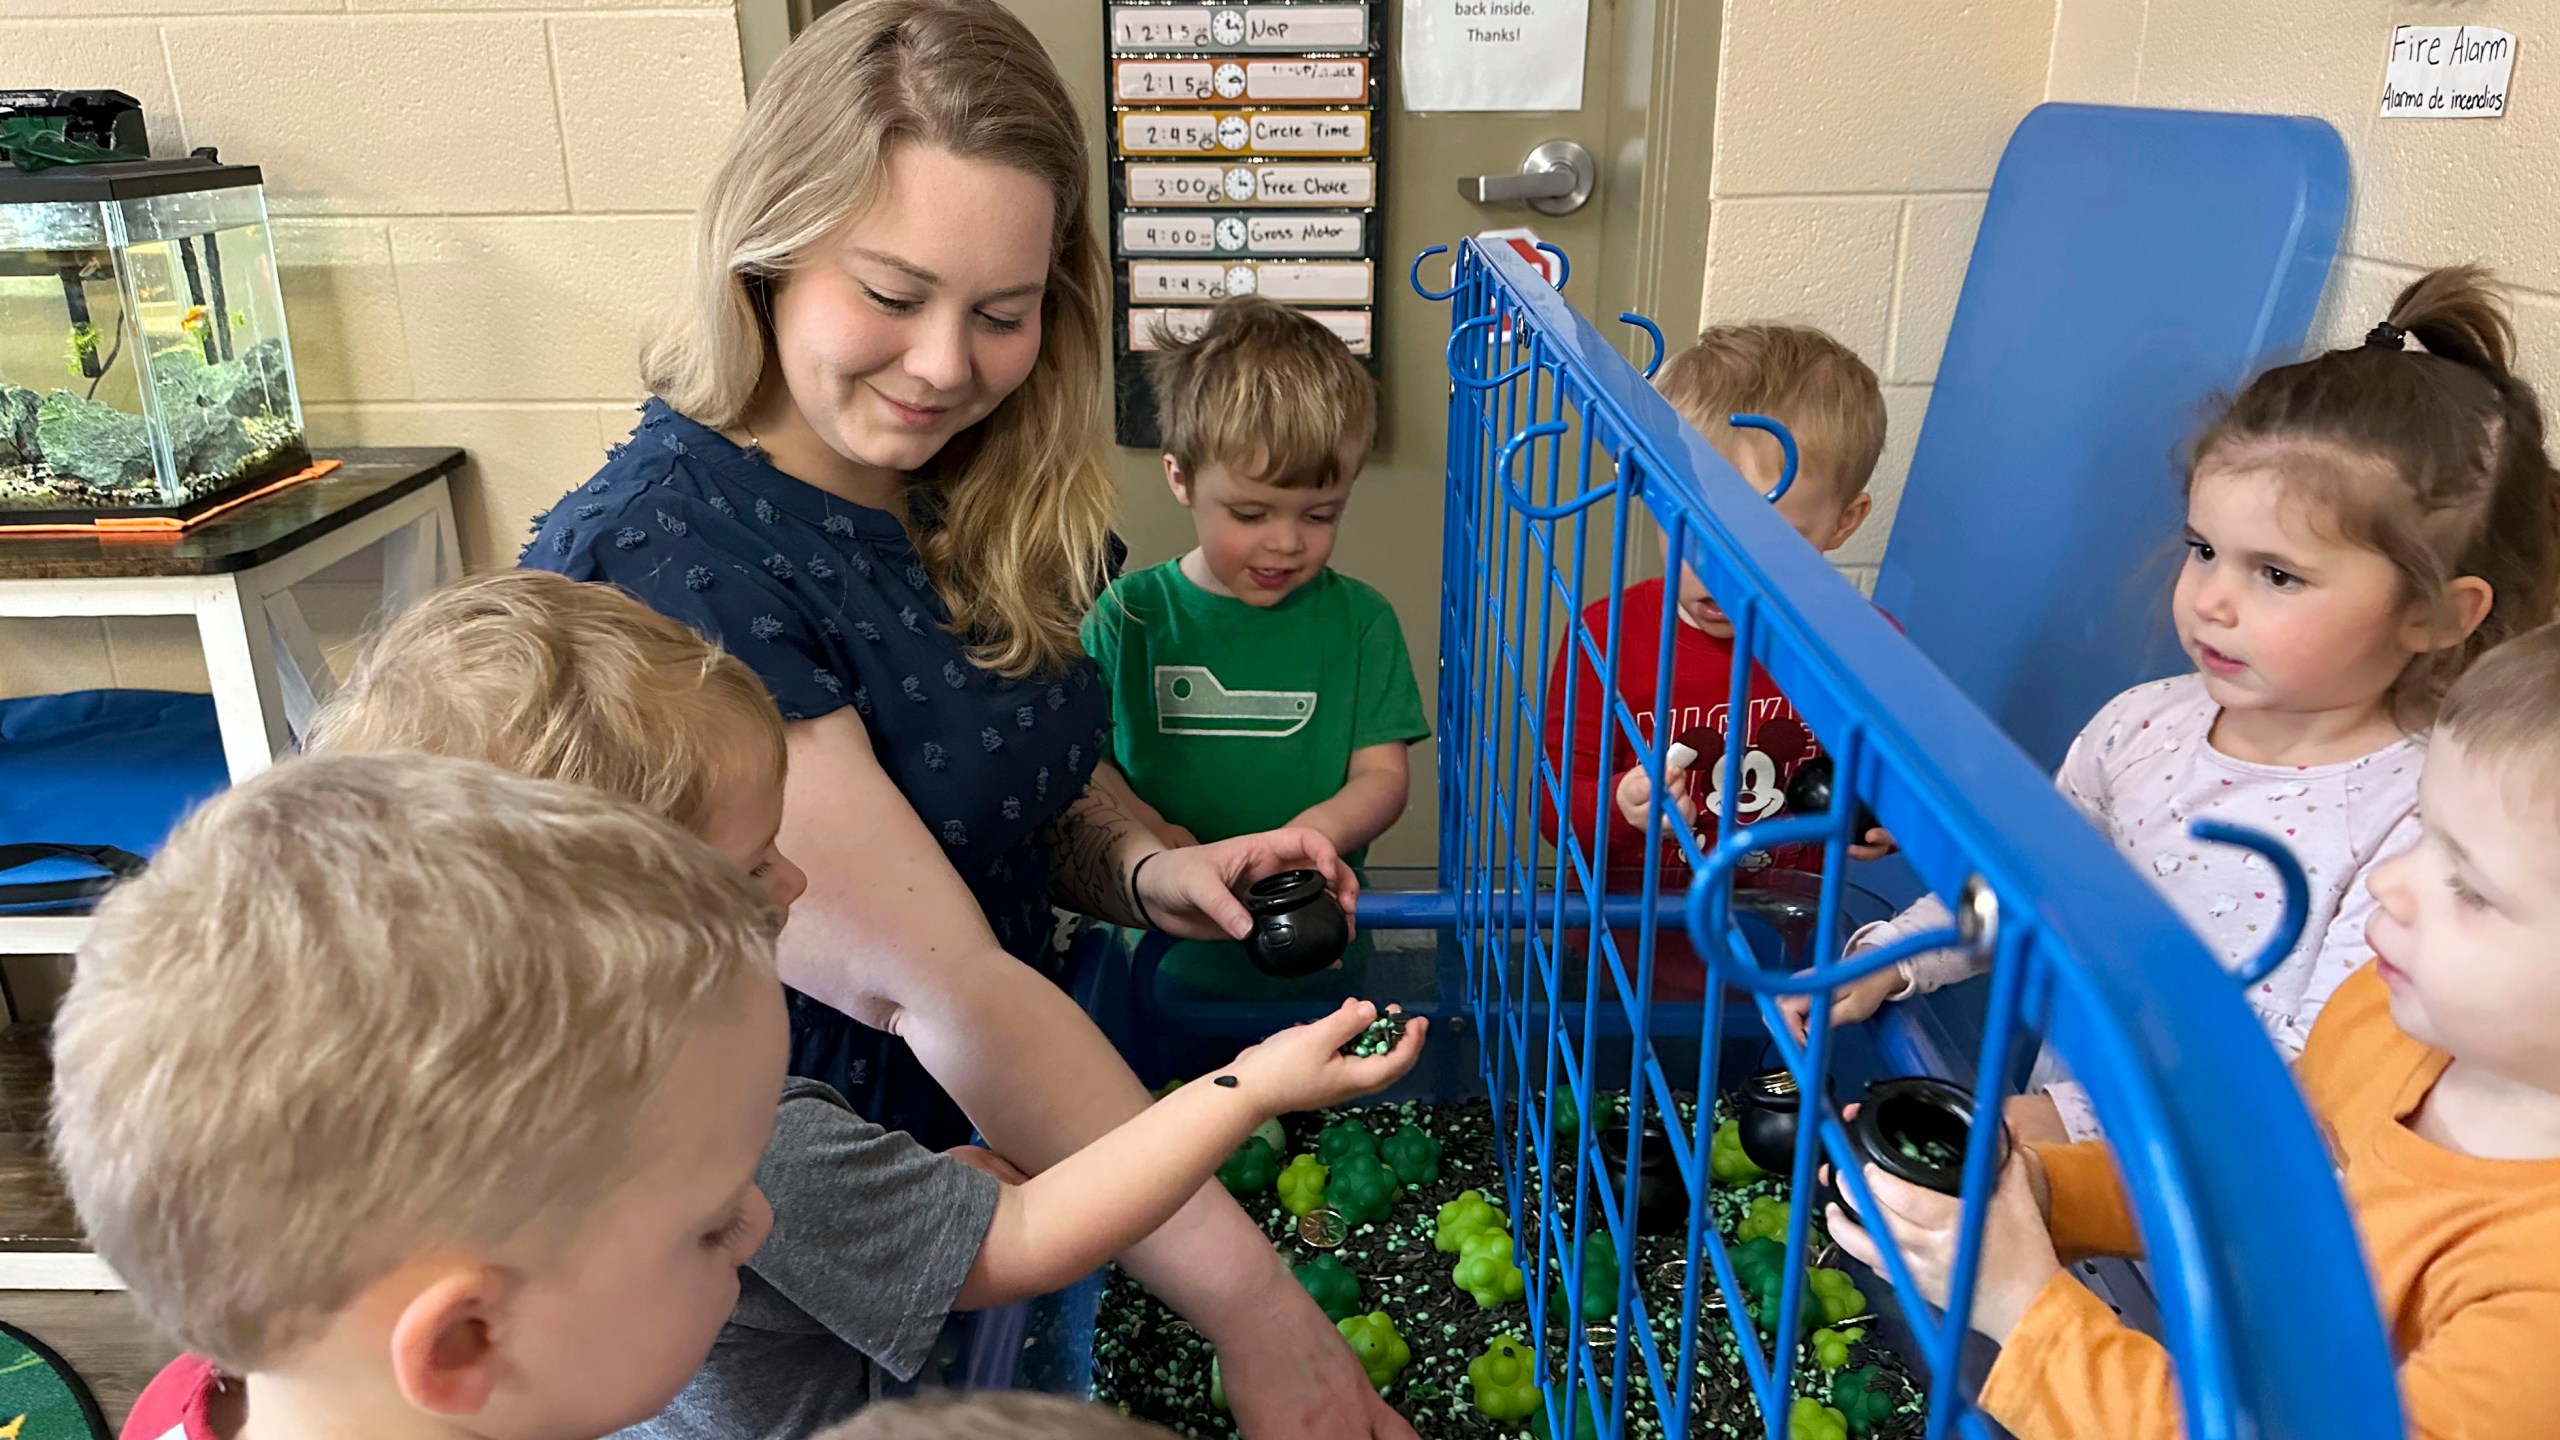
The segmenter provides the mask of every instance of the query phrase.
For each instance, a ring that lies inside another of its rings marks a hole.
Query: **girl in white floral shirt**
[[[2445,688],[2481,652],[2551,618],[2560,556],[2560,511],[2535,396],[2510,373],[2513,331],[2482,270],[2438,270],[2411,285],[2362,345],[2270,371],[2251,383],[2197,441],[2186,480],[2188,557],[2175,586],[2171,616],[2195,672],[2135,687],[2110,701],[2072,743],[2056,784],[2156,886],[2228,968],[2244,967],[2281,923],[2284,897],[2270,864],[2252,852],[2191,838],[2188,823],[2209,816],[2281,837],[2302,864],[2311,889],[2308,920],[2292,953],[2245,997],[2289,1060],[2335,987],[2368,958],[2366,875],[2417,839],[2414,805],[2425,729]],[[1834,1021],[1862,1020],[1882,1005],[1979,973],[1965,952],[1923,956],[1838,991]],[[2027,1096],[2010,1113],[2026,1136],[2096,1133],[2094,1115],[2048,1054],[2037,1074],[2051,1103]],[[1934,896],[1852,937],[1851,954],[1951,923]],[[1789,1003],[1801,1028],[1806,1002]]]

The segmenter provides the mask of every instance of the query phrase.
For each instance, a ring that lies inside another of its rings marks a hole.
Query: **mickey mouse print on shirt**
[[[1653,680],[1659,673],[1663,586],[1657,579],[1630,588],[1621,599],[1619,694],[1637,720],[1638,743],[1651,744],[1657,712],[1665,716],[1673,739],[1690,746],[1701,757],[1687,775],[1703,846],[1712,845],[1723,824],[1761,822],[1784,813],[1786,783],[1822,750],[1800,715],[1762,668],[1752,667],[1743,754],[1733,777],[1722,773],[1733,658],[1731,640],[1675,623],[1670,692],[1657,703]],[[1595,822],[1606,830],[1607,867],[1617,889],[1634,882],[1644,866],[1642,837],[1619,817],[1612,799],[1616,778],[1636,762],[1637,753],[1621,733],[1603,754],[1604,722],[1608,713],[1601,674],[1577,647],[1562,647],[1550,673],[1543,741],[1548,763],[1571,780],[1563,803],[1573,831],[1590,843]],[[1816,846],[1788,847],[1770,857],[1775,864],[1809,870],[1819,860]],[[1594,635],[1606,635],[1606,599],[1583,612]],[[1665,874],[1686,874],[1685,860],[1674,846],[1663,849]],[[1552,840],[1558,837],[1553,805],[1538,805],[1540,829]]]

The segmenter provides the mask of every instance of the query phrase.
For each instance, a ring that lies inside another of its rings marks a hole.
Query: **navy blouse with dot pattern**
[[[652,398],[634,434],[590,481],[539,518],[520,563],[582,580],[612,582],[719,643],[758,673],[787,720],[813,719],[850,705],[864,724],[879,762],[938,841],[1007,951],[1035,967],[1048,962],[1050,857],[1041,832],[1082,790],[1110,743],[1108,696],[1086,659],[1064,673],[1010,681],[973,666],[897,517],[830,496]],[[794,993],[793,1072],[833,1084],[867,1117],[938,1147],[966,1140],[968,1125],[897,1040]]]

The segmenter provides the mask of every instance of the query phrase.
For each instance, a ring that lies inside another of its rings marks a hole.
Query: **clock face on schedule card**
[[[1219,64],[1214,73],[1213,84],[1216,95],[1221,98],[1233,99],[1242,95],[1246,87],[1246,74],[1241,64],[1230,61]]]
[[[1216,133],[1218,141],[1226,150],[1244,150],[1250,138],[1250,129],[1245,117],[1238,115],[1227,115],[1219,120]]]
[[[1256,184],[1253,169],[1239,166],[1228,171],[1224,181],[1225,192],[1230,199],[1241,202],[1251,200],[1256,195]]]
[[[1232,7],[1224,7],[1212,11],[1212,37],[1219,45],[1239,45],[1246,39],[1246,23],[1242,10]]]
[[[1243,251],[1249,238],[1245,220],[1239,216],[1221,217],[1216,223],[1214,235],[1216,245],[1221,251]]]

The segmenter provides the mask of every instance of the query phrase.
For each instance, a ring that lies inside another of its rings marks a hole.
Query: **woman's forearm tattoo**
[[[1125,840],[1146,828],[1100,784],[1089,784],[1085,791],[1048,829],[1052,863],[1050,899],[1060,906],[1116,924],[1137,925],[1145,923],[1137,912],[1119,856]]]

